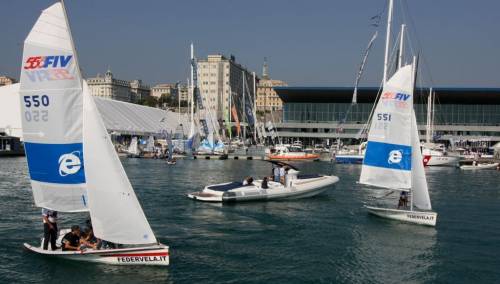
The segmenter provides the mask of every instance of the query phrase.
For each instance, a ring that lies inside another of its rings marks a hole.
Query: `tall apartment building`
[[[87,81],[91,95],[120,101],[129,102],[135,103],[144,98],[150,95],[150,87],[143,84],[141,80],[136,80],[130,81],[122,80],[114,78],[112,73],[109,69],[102,78],[99,74],[96,78],[88,78]]]
[[[198,60],[198,85],[203,102],[205,108],[210,108],[213,115],[216,115],[218,121],[227,121],[230,113],[230,104],[236,106],[240,122],[245,120],[242,118],[243,110],[243,89],[245,84],[245,104],[249,105],[253,103],[255,97],[253,84],[254,84],[253,74],[243,66],[237,63],[234,56],[227,58],[222,55],[209,55],[206,59]],[[230,91],[233,94],[230,101]]]
[[[6,76],[0,76],[0,86],[9,85],[16,83],[17,83],[17,80],[13,78]]]
[[[257,86],[257,110],[262,111],[281,111],[283,106],[283,102],[274,89],[274,87],[283,86],[287,86],[287,84],[280,80],[276,80],[270,79],[268,72],[268,67],[266,59],[264,62],[262,78],[259,82]]]

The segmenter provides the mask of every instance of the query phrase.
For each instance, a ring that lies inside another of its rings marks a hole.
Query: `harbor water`
[[[38,256],[23,250],[23,242],[38,244],[43,232],[40,209],[34,206],[27,171],[25,158],[0,159],[0,283],[140,283],[145,282],[168,283],[410,283],[500,283],[500,172],[491,170],[477,171],[463,171],[453,168],[426,168],[432,204],[439,215],[436,228],[390,221],[368,215],[362,205],[378,203],[388,199],[391,206],[396,206],[396,195],[384,191],[374,191],[356,183],[360,173],[360,165],[337,165],[326,162],[309,162],[295,164],[305,173],[333,174],[340,177],[340,182],[324,193],[313,198],[289,201],[244,203],[227,205],[202,203],[185,198],[188,192],[199,190],[205,185],[234,180],[241,180],[246,176],[260,177],[270,174],[270,165],[262,161],[228,160],[224,161],[192,160],[179,160],[176,166],[167,166],[164,160],[124,159],[122,161],[150,223],[159,240],[171,247],[170,267],[150,267],[116,266],[59,260]],[[84,223],[85,214],[60,214],[60,227]]]

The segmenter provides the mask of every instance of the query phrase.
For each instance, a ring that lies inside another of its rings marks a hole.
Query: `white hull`
[[[456,166],[461,158],[454,156],[446,156],[428,155],[424,155],[423,160],[424,166]]]
[[[411,223],[422,225],[432,226],[436,226],[437,217],[437,213],[433,212],[415,211],[403,210],[395,209],[381,208],[369,206],[365,206],[371,214],[384,218],[406,222]]]
[[[268,184],[269,188],[265,189],[261,188],[261,180],[254,181],[253,185],[247,186],[238,185],[230,190],[217,190],[213,188],[220,187],[229,186],[233,183],[227,183],[209,186],[205,187],[201,192],[195,192],[188,194],[188,197],[195,200],[207,202],[239,202],[246,201],[269,200],[294,199],[305,198],[317,195],[327,190],[329,186],[338,182],[339,178],[335,176],[318,176],[310,178],[292,180],[291,186],[285,187],[280,183],[269,181]]]
[[[40,247],[36,247],[25,243],[25,248],[32,252],[45,256],[66,259],[70,260],[92,262],[116,265],[142,265],[165,266],[169,265],[169,247],[161,244],[157,245],[131,248],[94,250],[90,249],[83,251],[64,251],[58,250],[54,251],[48,250],[44,250]]]
[[[494,169],[500,164],[498,163],[489,163],[487,164],[480,164],[473,166],[475,165],[466,165],[460,166],[460,169],[465,170],[473,170],[490,169]]]

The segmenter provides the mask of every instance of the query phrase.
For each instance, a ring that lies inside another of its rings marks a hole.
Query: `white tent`
[[[117,135],[121,134],[142,135],[158,134],[165,130],[175,132],[179,122],[179,118],[178,113],[140,105],[112,100],[94,97],[97,106],[108,131]],[[19,84],[14,84],[0,87],[0,132],[5,132],[10,135],[22,138],[20,105],[21,101],[19,97]],[[180,122],[183,126],[184,133],[188,131],[188,115],[181,115]]]

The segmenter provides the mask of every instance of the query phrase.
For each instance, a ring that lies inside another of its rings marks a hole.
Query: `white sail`
[[[412,113],[412,181],[412,199],[413,203],[417,208],[425,210],[432,210],[431,204],[426,177],[424,169],[423,160],[420,147],[420,141],[418,132],[416,118],[414,110]]]
[[[138,147],[138,141],[137,137],[133,137],[131,141],[128,149],[128,153],[133,155],[137,155],[139,154]]]
[[[385,84],[381,95],[373,115],[368,136],[368,142],[359,183],[394,189],[407,189],[411,188],[412,146],[412,128],[413,94],[413,74],[412,65],[410,64],[399,69]]]
[[[83,91],[83,134],[84,140],[83,149],[85,164],[85,173],[87,180],[89,204],[94,233],[98,238],[120,244],[145,244],[156,243],[156,239],[133,190],[100,116],[92,97],[88,92],[88,87],[85,81]]]
[[[56,3],[43,11],[26,39],[24,44],[23,61],[20,78],[20,92],[23,134],[27,159],[34,199],[36,206],[44,207],[60,211],[71,212],[84,211],[88,210],[87,203],[82,146],[82,81],[72,42],[70,31],[62,4]]]
[[[148,137],[148,139],[145,149],[145,151],[149,152],[153,152],[154,150],[154,138],[152,135]]]

